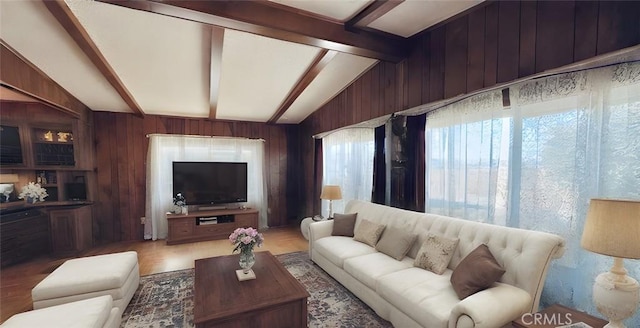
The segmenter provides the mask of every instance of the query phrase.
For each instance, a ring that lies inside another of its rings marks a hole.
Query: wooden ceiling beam
[[[246,32],[276,39],[318,47],[322,48],[385,61],[398,62],[406,57],[409,45],[407,39],[397,36],[388,35],[384,36],[364,30],[352,31],[347,30],[343,24],[293,12],[279,7],[270,5],[266,1],[256,0],[239,1],[235,0],[201,1],[165,0],[161,1],[137,0],[98,0],[98,1],[135,9]]]
[[[114,88],[124,101],[135,114],[140,117],[144,117],[144,112],[106,59],[102,54],[79,21],[68,6],[63,0],[41,0],[47,8],[72,38],[79,47]]]
[[[355,16],[344,24],[349,28],[357,27],[358,28],[366,28],[368,24],[372,23],[372,22],[381,17],[393,9],[405,0],[375,0],[368,6]]]
[[[210,110],[209,119],[216,119],[218,102],[220,83],[222,64],[222,54],[224,39],[224,29],[211,26],[211,44],[210,67]]]
[[[337,54],[337,52],[332,50],[323,49],[316,57],[313,62],[301,78],[288,95],[287,97],[273,116],[269,119],[267,123],[272,124],[276,124],[278,120],[279,120],[295,101],[310,84],[329,63]]]

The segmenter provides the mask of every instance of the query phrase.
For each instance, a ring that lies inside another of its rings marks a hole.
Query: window
[[[333,213],[342,213],[347,201],[354,199],[371,200],[373,180],[373,162],[375,146],[374,141],[374,130],[369,128],[354,128],[337,131],[323,138],[323,185],[340,185],[342,192],[342,200],[333,201]],[[327,217],[329,213],[329,202],[322,202],[322,215]]]
[[[566,74],[520,83],[510,87],[511,108],[503,108],[498,92],[487,92],[427,114],[426,130],[426,211],[474,220],[555,233],[563,236],[567,242],[567,250],[562,258],[553,262],[542,298],[543,306],[555,303],[568,304],[595,312],[589,292],[596,274],[609,270],[611,259],[584,251],[579,246],[589,200],[598,197],[640,200],[640,79],[640,63],[626,63],[609,67]],[[625,265],[631,276],[640,277],[640,264],[627,261]]]
[[[425,158],[426,162],[426,198],[425,207],[428,212],[465,218],[477,221],[505,224],[507,212],[507,187],[510,150],[509,145],[512,126],[512,118],[500,116],[501,101],[499,92],[467,100],[451,106],[450,113],[443,111],[427,117]],[[472,108],[472,112],[467,111]]]
[[[264,166],[264,142],[260,140],[254,140],[241,138],[168,135],[153,134],[149,136],[150,140],[147,164],[147,199],[146,217],[150,219],[145,222],[145,239],[163,239],[167,237],[168,229],[165,213],[172,207],[173,196],[172,165],[173,161],[195,161],[246,162],[248,167],[247,178],[248,201],[246,205],[259,210],[259,228],[267,228],[268,197],[266,191],[266,179],[263,172]]]

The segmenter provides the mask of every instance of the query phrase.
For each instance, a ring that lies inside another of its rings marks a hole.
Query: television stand
[[[187,214],[167,214],[168,228],[167,245],[219,239],[226,239],[236,228],[245,227],[249,227],[258,228],[258,223],[259,211],[256,209],[217,209],[213,210],[205,210],[191,211]]]
[[[198,211],[219,210],[224,210],[228,208],[225,206],[200,206],[199,208],[198,206]]]

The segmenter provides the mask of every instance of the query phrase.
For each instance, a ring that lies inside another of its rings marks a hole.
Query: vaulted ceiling
[[[299,123],[345,88],[380,60],[398,62],[406,56],[411,36],[478,4],[481,0],[450,1],[436,0],[360,0],[182,1],[49,0],[43,1],[0,1],[0,36],[3,44],[36,67],[92,110],[129,113],[276,123]],[[24,101],[25,94],[3,83],[1,99]]]

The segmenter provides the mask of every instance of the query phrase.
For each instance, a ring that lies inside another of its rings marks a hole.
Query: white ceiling
[[[319,0],[315,1],[311,0],[268,0],[270,1],[290,7],[299,9],[308,12],[339,21],[344,22],[351,18],[372,2],[374,0]]]
[[[319,47],[285,41],[231,29],[225,27],[222,45],[222,59],[219,67],[213,67],[212,52],[219,51],[218,44],[212,41],[212,29],[221,29],[211,25],[89,0],[66,0],[66,3],[98,49],[145,114],[201,118],[209,118],[215,104],[215,119],[266,122],[275,115],[323,50]],[[134,112],[41,1],[0,1],[0,36],[3,41],[94,111]],[[377,63],[375,59],[339,52],[322,69],[278,119],[277,123],[299,123]],[[477,4],[482,1],[406,0],[366,26],[406,38]],[[372,0],[325,1],[319,0],[271,0],[277,7],[290,8],[293,12],[345,23],[371,4]],[[216,70],[220,71],[217,88],[212,95],[212,77],[218,77]],[[10,93],[2,92],[0,97],[6,99]]]
[[[378,19],[367,26],[369,27],[404,37],[409,37],[418,32],[445,20],[482,2],[482,0],[461,1],[451,0],[430,1],[418,0],[407,0],[402,3]]]

